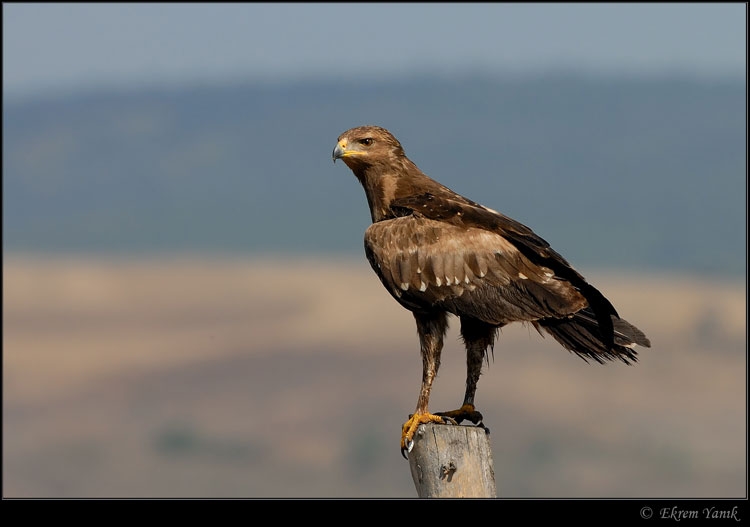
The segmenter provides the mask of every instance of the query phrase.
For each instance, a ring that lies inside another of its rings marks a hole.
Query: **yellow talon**
[[[404,458],[408,458],[406,454],[412,450],[413,446],[413,439],[417,429],[420,424],[424,424],[432,422],[442,424],[446,424],[447,421],[455,425],[455,421],[449,416],[444,417],[428,413],[416,413],[411,415],[407,421],[403,424],[401,442],[401,453]]]

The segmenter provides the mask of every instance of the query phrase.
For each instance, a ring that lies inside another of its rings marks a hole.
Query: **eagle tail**
[[[547,331],[559,343],[585,360],[592,359],[599,363],[617,359],[627,364],[637,361],[637,353],[635,349],[635,344],[650,348],[650,342],[643,332],[628,322],[613,315],[611,318],[614,334],[608,339],[603,336],[596,315],[587,308],[565,318],[549,318],[541,319],[534,323],[535,327],[541,334],[540,327]],[[609,342],[613,342],[610,347]]]

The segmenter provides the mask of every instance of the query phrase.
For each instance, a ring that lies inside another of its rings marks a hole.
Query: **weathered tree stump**
[[[484,428],[473,426],[455,426],[430,423],[420,425],[415,435],[413,448],[408,457],[412,476],[419,497],[435,497],[439,498],[458,497],[474,498],[483,497],[496,497],[496,488],[489,434]]]

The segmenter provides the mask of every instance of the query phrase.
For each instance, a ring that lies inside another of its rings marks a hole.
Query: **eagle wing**
[[[391,208],[396,215],[405,217],[411,215],[422,216],[446,224],[468,229],[474,228],[496,234],[512,249],[502,253],[514,259],[516,255],[512,248],[524,257],[532,269],[536,267],[545,270],[541,273],[546,275],[549,270],[557,282],[544,282],[553,293],[560,290],[561,282],[565,283],[583,296],[600,328],[603,341],[606,347],[611,347],[614,343],[614,329],[613,318],[618,319],[619,315],[609,300],[590,284],[558,253],[552,249],[548,243],[523,224],[498,212],[478,204],[442,186],[433,192],[416,193],[391,202]],[[535,298],[528,282],[523,282],[526,290]],[[567,294],[563,295],[571,299],[575,298],[570,289],[566,289]],[[522,272],[526,276],[532,275]]]
[[[548,266],[536,264],[504,236],[486,228],[440,218],[432,218],[410,207],[410,214],[372,224],[365,233],[365,251],[372,266],[389,292],[405,307],[413,311],[424,311],[441,308],[460,316],[470,316],[491,324],[502,325],[515,321],[533,321],[549,317],[560,318],[579,311],[587,305],[587,300],[575,286]]]

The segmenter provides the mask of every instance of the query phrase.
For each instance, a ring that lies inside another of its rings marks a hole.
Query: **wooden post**
[[[413,449],[408,455],[411,472],[419,497],[436,497],[440,498],[459,497],[475,498],[484,497],[496,498],[496,489],[492,456],[488,432],[483,428],[474,426],[448,425],[430,423],[420,425],[415,435]]]

